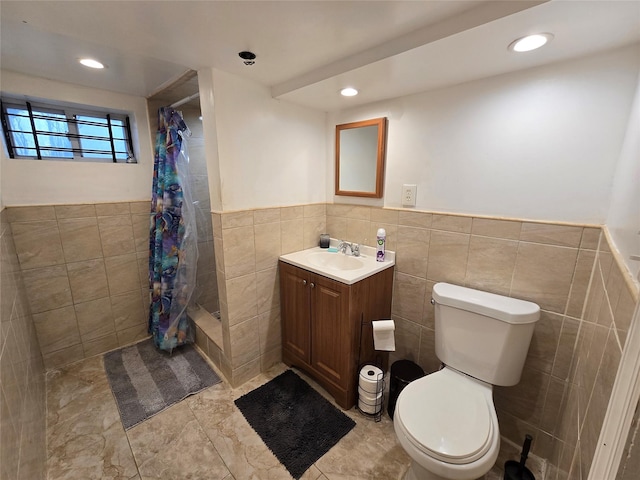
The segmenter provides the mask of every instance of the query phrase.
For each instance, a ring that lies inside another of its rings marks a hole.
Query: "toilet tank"
[[[509,386],[517,384],[520,380],[535,325],[540,315],[540,307],[534,303],[446,283],[436,283],[433,288],[432,296],[435,309],[435,348],[437,357],[445,364],[473,377],[494,385]]]

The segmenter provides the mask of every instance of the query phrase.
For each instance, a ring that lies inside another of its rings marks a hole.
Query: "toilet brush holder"
[[[519,462],[511,460],[505,463],[504,474],[504,480],[535,480],[535,476],[533,474],[525,465],[532,441],[532,436],[527,434],[524,442],[520,460]]]

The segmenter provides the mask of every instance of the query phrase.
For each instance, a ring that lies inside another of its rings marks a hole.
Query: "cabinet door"
[[[311,363],[314,368],[325,377],[337,385],[346,386],[349,381],[347,378],[349,350],[349,286],[318,276],[314,276],[311,297],[311,326],[312,352]]]
[[[309,272],[285,263],[280,263],[281,291],[281,306],[282,328],[283,347],[304,362],[310,364],[311,345],[310,340],[310,287]]]

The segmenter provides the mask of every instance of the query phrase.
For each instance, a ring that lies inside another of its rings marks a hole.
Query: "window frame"
[[[3,95],[0,99],[0,113],[6,151],[10,159],[27,160],[64,161],[98,163],[137,163],[129,115],[125,113],[87,105],[80,105],[43,100],[20,99]],[[67,133],[53,132],[53,136],[62,136],[68,139],[70,147],[53,148],[49,147],[39,147],[38,135],[50,135],[51,130],[38,130],[35,125],[35,119],[47,119],[37,114],[43,114],[62,114],[67,127]],[[33,137],[34,147],[26,147],[34,151],[33,155],[18,154],[18,150],[26,148],[16,145],[12,134],[19,131],[11,129],[9,117],[13,115],[7,112],[12,108],[27,111],[29,122],[31,129],[24,132]],[[98,136],[87,134],[81,134],[78,125],[98,126],[107,128],[108,136]],[[81,145],[83,139],[104,142],[108,142],[109,149],[96,149]],[[43,150],[73,153],[70,157],[47,155],[43,155]],[[126,151],[116,150],[114,142],[124,142]],[[121,130],[123,138],[114,133],[114,126]],[[97,121],[78,120],[79,117],[89,117]],[[122,125],[113,125],[116,121]],[[121,158],[124,153],[127,158]]]

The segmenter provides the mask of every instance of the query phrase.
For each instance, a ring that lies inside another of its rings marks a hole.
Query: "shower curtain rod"
[[[186,97],[182,99],[177,101],[170,105],[171,108],[176,108],[194,99],[199,97],[200,93],[196,93],[194,94]]]

